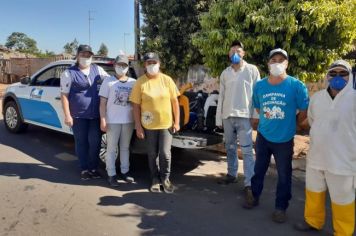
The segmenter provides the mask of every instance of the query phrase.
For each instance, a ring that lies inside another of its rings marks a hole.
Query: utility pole
[[[135,0],[134,3],[134,24],[135,30],[134,28],[135,36],[135,60],[140,60],[140,55],[139,51],[140,43],[140,24],[139,7],[139,0]]]
[[[89,10],[88,12],[88,16],[89,30],[89,46],[91,46],[91,21],[92,21],[95,19],[91,17],[91,13],[94,11]]]
[[[126,48],[126,36],[127,36],[131,35],[128,33],[124,33],[124,46],[125,54],[128,55]]]

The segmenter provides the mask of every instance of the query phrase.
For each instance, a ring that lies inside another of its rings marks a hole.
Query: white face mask
[[[90,65],[92,61],[92,57],[88,58],[80,57],[79,60],[80,67],[81,66],[85,68],[89,66],[90,66]]]
[[[148,65],[146,69],[147,69],[147,73],[151,74],[149,75],[154,75],[158,74],[159,70],[160,67],[158,63],[156,64],[154,64]]]
[[[286,63],[282,62],[284,63],[278,63],[270,64],[270,71],[271,75],[276,76],[278,76],[282,74],[286,71]]]
[[[115,71],[118,76],[120,76],[125,75],[128,71],[129,67],[115,66]]]

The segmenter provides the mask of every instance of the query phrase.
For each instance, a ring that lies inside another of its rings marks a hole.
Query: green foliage
[[[6,47],[20,52],[26,53],[30,53],[35,54],[39,52],[38,48],[37,47],[37,43],[34,39],[30,38],[25,34],[20,32],[13,32],[10,36],[9,35],[5,44]]]
[[[162,68],[169,74],[174,77],[181,77],[185,76],[190,65],[203,63],[202,57],[197,48],[192,45],[191,38],[192,34],[200,30],[200,26],[198,16],[201,13],[207,11],[210,3],[215,0],[140,0],[143,16],[144,14],[144,25],[142,28],[143,38],[141,52],[143,53],[153,51],[158,53],[162,61]]]
[[[108,55],[108,49],[107,47],[103,42],[100,46],[99,51],[98,49],[97,55],[105,57],[109,56]]]
[[[79,45],[78,40],[77,42],[76,38],[71,42],[69,42],[65,44],[63,48],[64,48],[65,51],[64,52],[68,54],[75,55],[78,47]]]
[[[34,55],[37,56],[39,58],[45,58],[54,57],[55,55],[56,54],[52,51],[45,50],[47,51],[44,52],[40,51]]]
[[[194,35],[193,42],[204,56],[204,62],[216,77],[229,63],[227,55],[231,42],[237,39],[243,41],[246,52],[246,60],[258,66],[263,74],[267,74],[267,65],[268,53],[271,49],[280,47],[286,50],[290,56],[288,73],[295,76],[304,81],[315,81],[322,78],[326,68],[332,61],[343,56],[353,49],[353,41],[356,37],[356,23],[355,19],[356,5],[356,0],[246,0],[218,1],[211,6],[209,12],[201,15],[200,21],[202,30]]]

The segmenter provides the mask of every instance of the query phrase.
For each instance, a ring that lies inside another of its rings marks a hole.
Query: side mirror
[[[24,77],[20,79],[20,83],[26,85],[28,85],[30,82],[30,77]]]

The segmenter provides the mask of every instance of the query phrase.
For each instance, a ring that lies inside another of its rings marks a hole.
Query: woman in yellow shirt
[[[180,129],[179,122],[179,105],[178,100],[179,92],[177,87],[171,77],[160,72],[160,60],[157,54],[151,52],[144,55],[144,65],[146,73],[138,79],[133,88],[130,99],[133,105],[136,134],[138,138],[146,140],[148,149],[148,161],[152,180],[152,184],[150,188],[151,192],[159,192],[161,184],[166,193],[172,193],[174,190],[174,185],[169,181],[171,165],[171,155],[172,133],[176,132]],[[159,170],[158,172],[157,159],[159,156]]]

